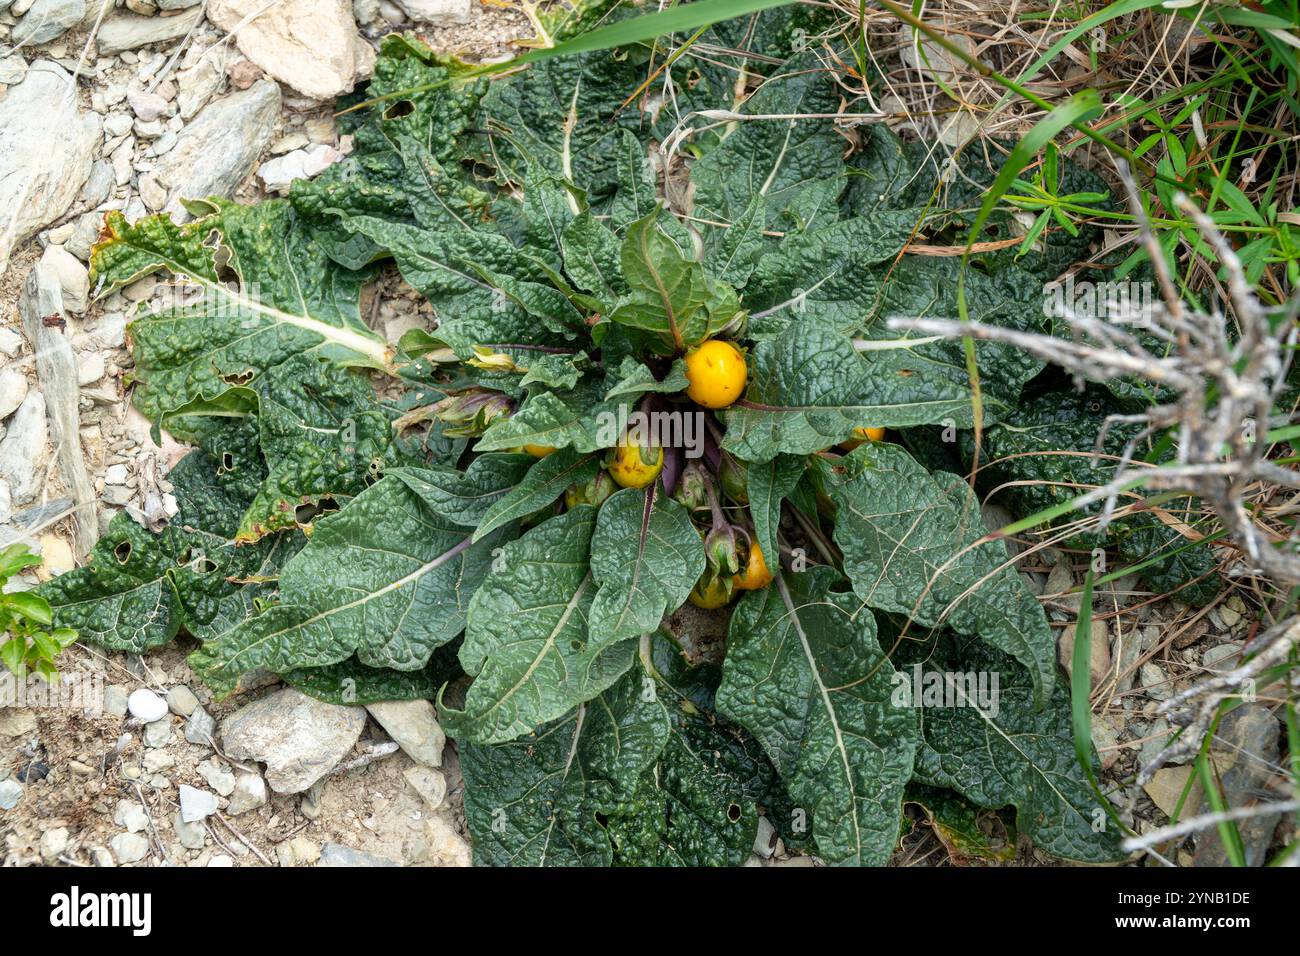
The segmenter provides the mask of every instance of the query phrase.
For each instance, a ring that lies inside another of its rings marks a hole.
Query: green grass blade
[[[1091,764],[1092,737],[1091,730],[1091,676],[1090,672],[1093,575],[1091,568],[1085,576],[1072,656],[1071,699],[1073,739],[1077,760],[1098,802],[1122,833],[1131,834],[1108,799],[1102,793]]]

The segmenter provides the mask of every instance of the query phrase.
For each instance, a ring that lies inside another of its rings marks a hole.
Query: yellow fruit
[[[721,579],[714,577],[707,580],[702,578],[688,596],[689,602],[702,609],[714,609],[724,606],[730,599],[725,586]]]
[[[841,443],[840,447],[850,450],[859,446],[863,441],[878,442],[885,440],[886,429],[874,427],[860,427],[853,430],[853,438]]]
[[[686,392],[691,399],[704,407],[713,409],[724,408],[732,404],[743,393],[747,379],[747,368],[744,356],[732,343],[721,340],[708,340],[691,350],[685,357],[686,374],[689,382]]]
[[[523,446],[523,450],[530,455],[537,458],[543,458],[553,453],[557,450],[555,447],[535,444],[528,444]]]
[[[751,542],[746,567],[738,574],[733,577],[733,587],[745,590],[755,590],[766,586],[773,580],[773,576],[766,564],[763,553],[757,542]]]
[[[630,443],[626,437],[615,450],[612,463],[608,467],[610,474],[618,485],[625,488],[643,488],[653,483],[663,469],[664,453],[661,447],[646,447]]]

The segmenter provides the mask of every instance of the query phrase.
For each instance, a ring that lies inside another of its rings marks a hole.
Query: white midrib
[[[483,719],[495,711],[506,701],[512,698],[528,681],[549,652],[554,647],[557,636],[564,630],[568,621],[577,607],[591,580],[589,571],[567,604],[563,613],[526,670],[515,684],[486,710],[483,715]]]
[[[577,105],[581,84],[581,78],[575,84],[574,91],[571,101],[569,111],[564,123],[562,153],[561,158],[563,175],[568,183],[574,183],[572,167],[572,138],[577,121]],[[564,190],[567,203],[574,216],[580,215],[581,211],[577,199],[569,189]]]
[[[246,655],[252,650],[293,631],[305,628],[321,620],[365,604],[402,588],[426,575],[448,561],[458,556],[472,544],[471,539],[467,537],[454,547],[400,578],[377,590],[348,603],[336,606],[320,612],[310,618],[264,636],[260,639],[244,648],[237,654],[234,660]]]
[[[772,185],[783,163],[785,155],[789,145],[789,139],[795,125],[795,120],[792,119],[787,126],[782,144],[781,149],[765,182],[759,191],[761,195],[765,196]]]
[[[220,297],[229,300],[276,321],[309,331],[325,339],[366,357],[379,369],[387,369],[391,364],[389,348],[385,343],[345,328],[338,327],[307,316],[301,316],[288,313],[231,291],[221,284],[201,275],[196,275],[177,261],[162,256],[165,267],[175,275],[182,275]]]
[[[586,704],[580,704],[577,710],[576,720],[571,747],[562,772],[560,776],[562,781],[567,779],[578,749],[585,717]],[[548,825],[540,859],[538,865],[544,866],[551,839],[559,814],[553,809]]]
[[[844,769],[846,785],[850,793],[851,805],[849,815],[852,821],[855,848],[860,857],[862,849],[862,840],[857,815],[857,798],[851,766],[838,719],[827,688],[823,681],[816,661],[787,587],[782,577],[777,574],[776,583],[780,594],[789,614],[794,629],[799,639],[812,676],[820,694],[834,733],[835,745]]]

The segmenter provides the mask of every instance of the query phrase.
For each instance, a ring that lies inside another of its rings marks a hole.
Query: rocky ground
[[[263,0],[0,0],[0,371],[0,543],[25,540],[42,556],[42,566],[13,584],[24,589],[78,565],[112,515],[124,507],[144,521],[163,519],[171,508],[165,474],[185,450],[164,437],[158,446],[125,398],[132,364],[124,342],[128,314],[164,293],[150,278],[94,302],[86,264],[106,211],[122,210],[129,220],[160,210],[183,216],[179,198],[217,194],[248,200],[285,191],[293,179],[317,174],[351,148],[333,119],[331,101],[367,75],[379,37],[396,29],[414,28],[435,47],[474,59],[498,58],[529,28],[522,14],[472,0],[281,0],[249,22]],[[429,704],[353,708],[322,704],[276,684],[215,704],[187,668],[183,645],[136,657],[77,645],[62,658],[68,682],[103,695],[69,706],[0,706],[0,853],[6,865],[349,865],[378,858],[399,865],[462,865],[469,862],[455,749],[445,742]],[[1134,771],[1172,732],[1150,709],[1187,681],[1235,660],[1253,624],[1253,603],[1244,585],[1211,608],[1183,608],[1122,581],[1099,602],[1093,637],[1095,740],[1115,802],[1140,831],[1165,823],[1192,768],[1167,767],[1144,789],[1132,785]],[[1220,731],[1215,762],[1231,800],[1253,801],[1280,779],[1277,712],[1265,691]],[[1086,556],[1042,551],[1026,557],[1024,570],[1058,622],[1066,665],[1078,601],[1062,594],[1079,581]],[[429,316],[409,291],[390,278],[369,293],[365,314],[392,339]],[[1294,822],[1273,819],[1247,827],[1248,853],[1261,854],[1274,841],[1294,838]],[[947,855],[921,826],[904,843],[901,862],[934,864]],[[810,857],[790,856],[765,826],[752,864],[813,865]],[[1212,835],[1168,850],[1182,863],[1210,863],[1223,857]],[[705,644],[715,635],[687,611],[678,624]]]

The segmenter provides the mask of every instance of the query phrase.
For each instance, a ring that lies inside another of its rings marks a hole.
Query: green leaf
[[[14,613],[29,620],[41,625],[50,625],[53,619],[50,605],[44,598],[33,592],[16,592],[3,595],[3,603]]]
[[[780,552],[777,537],[780,522],[782,502],[790,495],[804,474],[805,466],[804,460],[796,456],[778,455],[769,461],[751,464],[746,468],[747,478],[746,492],[749,502],[750,514],[754,523],[756,540],[762,552],[773,567]]]
[[[935,835],[940,840],[954,865],[964,865],[972,860],[998,862],[1006,862],[1015,858],[1016,850],[1014,839],[995,843],[980,825],[979,810],[954,791],[912,783],[906,790],[905,801],[922,809]]]
[[[608,688],[630,667],[635,654],[635,641],[612,642],[587,630],[596,587],[588,559],[596,520],[595,508],[584,504],[539,525],[503,547],[499,559],[470,602],[465,639],[460,656],[464,670],[475,678],[462,711],[440,708],[440,716],[451,735],[489,744],[513,739],[559,717]]]
[[[631,356],[625,356],[617,372],[613,377],[617,381],[605,393],[606,400],[621,395],[630,395],[636,397],[649,393],[674,394],[685,391],[690,384],[685,372],[685,366],[682,360],[675,360],[662,381],[657,380],[651,370]]]
[[[473,537],[476,541],[505,524],[525,517],[554,502],[570,485],[585,483],[594,477],[600,469],[600,458],[592,454],[581,454],[568,448],[558,450],[533,464],[524,477],[512,488],[495,501],[483,514]],[[484,454],[479,460],[492,457]]]
[[[693,168],[691,177],[696,189],[695,202],[701,218],[730,223],[741,223],[754,197],[760,197],[765,214],[758,228],[781,229],[786,212],[810,183],[832,180],[834,194],[841,189],[843,140],[826,120],[790,118],[803,114],[836,113],[840,99],[829,75],[821,67],[816,53],[796,55],[776,69],[744,103],[741,114],[771,118],[737,122],[734,129]]]
[[[333,664],[355,654],[363,665],[409,671],[425,666],[435,648],[453,639],[463,628],[470,596],[486,573],[498,535],[473,544],[468,530],[441,514],[404,479],[389,476],[360,494],[343,510],[318,520],[306,547],[285,564],[279,579],[279,602],[192,654],[191,665],[215,689],[233,689],[241,673],[260,667],[280,672],[296,668]]]
[[[112,649],[136,652],[168,643],[182,628],[205,641],[215,637],[247,617],[264,586],[243,583],[273,577],[282,561],[299,543],[289,536],[248,547],[235,548],[233,538],[240,518],[248,503],[236,481],[234,491],[222,484],[233,476],[221,473],[221,465],[203,451],[187,455],[168,475],[180,508],[170,524],[155,536],[123,513],[116,516],[93,550],[89,563],[42,584],[37,592],[50,602],[56,624],[76,630],[83,639]]]
[[[1088,488],[1104,485],[1113,480],[1116,461],[1127,442],[1137,434],[1139,426],[1118,422],[1109,426],[1101,457],[1095,455],[1097,438],[1109,415],[1122,412],[1102,389],[1091,389],[1083,393],[1046,393],[1009,411],[997,426],[986,431],[981,474],[988,487],[1003,487],[1001,494],[1018,516],[1028,516],[1072,500]],[[1162,593],[1177,591],[1179,600],[1194,604],[1207,603],[1217,591],[1216,560],[1210,547],[1192,542],[1148,512],[1115,518],[1104,535],[1092,531],[1073,535],[1064,543],[1080,549],[1114,545],[1127,563],[1150,562],[1140,572],[1154,589]],[[1169,507],[1172,514],[1191,524],[1195,519],[1181,514],[1185,507],[1195,516],[1200,510],[1195,501],[1185,500]],[[1102,506],[1099,502],[1069,514],[1068,521],[1099,514]]]
[[[820,322],[805,322],[796,333],[758,342],[751,353],[748,388],[742,398],[723,413],[727,428],[722,447],[749,462],[767,462],[780,454],[805,455],[847,440],[858,427],[899,427],[952,420],[960,424],[971,421],[970,396],[964,369],[937,376],[927,374],[925,361],[906,348],[872,352],[868,358],[855,349],[852,339]],[[986,399],[986,409],[997,404]]]
[[[657,208],[628,228],[620,253],[623,278],[631,290],[608,317],[611,321],[660,336],[665,349],[678,352],[707,338],[734,318],[739,306],[731,289],[710,282],[702,266],[659,226],[660,213]]]
[[[643,693],[642,673],[635,669],[597,697],[531,735],[512,742],[486,744],[464,741],[461,747],[461,768],[466,780],[465,803],[466,821],[473,839],[475,864],[502,866],[610,866],[614,850],[600,816],[612,814],[619,803],[632,797],[643,773],[654,763],[668,738],[668,718],[662,702]]]
[[[331,665],[290,670],[281,675],[288,684],[319,700],[349,706],[362,706],[373,702],[429,699],[434,698],[447,681],[459,675],[460,669],[456,654],[458,644],[450,643],[436,649],[427,666],[419,670],[407,671],[369,667],[354,657]]]
[[[799,575],[779,576],[772,586],[744,596],[733,615],[718,702],[719,712],[745,727],[759,739],[794,801],[807,812],[819,856],[832,864],[882,865],[889,860],[899,836],[903,790],[911,776],[913,756],[919,740],[917,711],[891,701],[895,673],[876,640],[874,619],[852,595],[829,590],[840,578],[833,569],[817,567]]]
[[[14,543],[0,549],[0,582],[29,567],[38,567],[41,563],[41,558],[30,551],[26,544],[20,543]]]
[[[20,676],[25,672],[25,668],[27,653],[27,645],[25,637],[15,636],[0,645],[0,659],[12,674]]]
[[[138,384],[134,399],[144,413],[154,419],[194,399],[215,397],[232,384],[243,385],[293,356],[312,352],[339,364],[386,368],[392,359],[390,348],[363,324],[356,307],[363,275],[340,268],[296,225],[294,213],[286,202],[271,201],[250,207],[222,203],[210,205],[206,215],[179,227],[166,215],[149,217],[132,226],[117,212],[106,216],[107,238],[96,247],[92,265],[98,290],[104,295],[159,269],[183,276],[203,293],[196,305],[181,305],[139,317],[130,325]],[[233,273],[237,290],[227,282]]]
[[[387,474],[404,482],[441,516],[466,528],[477,529],[475,540],[505,523],[530,512],[514,515],[485,529],[486,517],[498,510],[499,504],[515,492],[520,483],[536,464],[536,459],[526,454],[486,454],[475,458],[464,472],[446,467],[425,469],[415,468],[391,469]]]
[[[714,714],[714,696],[720,677],[717,666],[689,663],[676,643],[660,632],[642,640],[642,694],[657,696],[668,710],[670,734],[654,767],[644,773],[634,796],[609,815],[609,832],[618,866],[739,866],[750,856],[758,826],[758,804],[772,787],[772,770],[759,745],[745,730]]]
[[[976,498],[961,477],[944,472],[931,475],[898,446],[868,442],[833,466],[819,462],[826,490],[838,509],[833,538],[844,554],[844,568],[861,600],[870,607],[904,616],[925,628],[946,626],[962,634],[975,636],[1019,659],[1031,675],[1039,705],[1047,703],[1056,682],[1055,643],[1042,608],[1023,583],[1000,540],[987,540]]]
[[[1005,655],[983,645],[942,638],[936,645],[917,646],[913,654],[926,670],[961,675],[984,675],[990,688],[996,676],[996,707],[958,706],[928,706],[921,708],[921,745],[916,758],[916,779],[924,784],[956,790],[976,805],[991,809],[1016,806],[1018,829],[1043,851],[1057,857],[1096,864],[1124,859],[1119,847],[1120,834],[1090,790],[1079,767],[1071,737],[1071,710],[1068,690],[1058,684],[1043,707],[1027,673]]]
[[[600,509],[591,545],[591,573],[598,587],[590,611],[589,629],[605,643],[638,637],[656,629],[664,615],[680,608],[705,569],[704,545],[685,508],[662,491],[662,484],[656,482],[644,489],[623,489],[609,498]]]
[[[622,277],[619,241],[606,225],[589,213],[583,213],[565,226],[561,239],[564,269],[576,285],[597,297],[610,308],[628,289]]]

